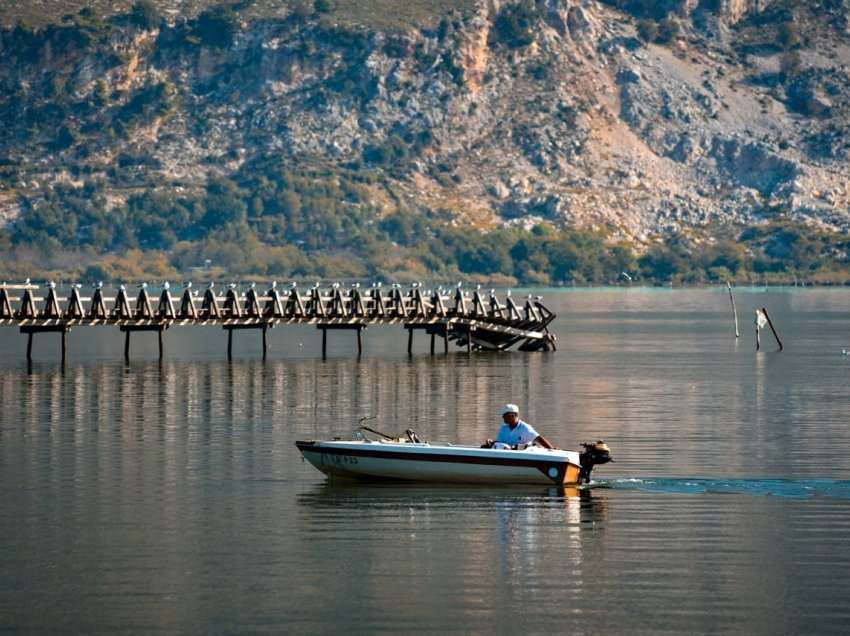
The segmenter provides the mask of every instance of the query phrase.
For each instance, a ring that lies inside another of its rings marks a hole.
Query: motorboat
[[[531,444],[502,449],[421,441],[414,431],[408,429],[403,436],[391,436],[366,427],[361,427],[351,440],[335,439],[324,441],[296,441],[296,445],[306,460],[329,477],[368,480],[389,480],[481,484],[575,485],[589,482],[593,466],[612,461],[609,447],[602,441],[582,444],[583,451],[551,449]],[[363,432],[374,432],[378,437],[371,438]]]

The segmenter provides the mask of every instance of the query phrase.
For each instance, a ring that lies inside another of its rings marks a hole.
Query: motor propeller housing
[[[584,449],[579,455],[581,470],[579,477],[579,482],[589,483],[592,470],[594,466],[608,463],[613,461],[608,445],[602,439],[595,442],[581,444]]]

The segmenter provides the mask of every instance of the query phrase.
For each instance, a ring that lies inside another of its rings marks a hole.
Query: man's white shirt
[[[526,444],[530,443],[539,436],[535,429],[527,423],[520,420],[512,431],[508,424],[503,424],[499,430],[495,442],[499,443],[503,443],[511,446],[521,444]]]

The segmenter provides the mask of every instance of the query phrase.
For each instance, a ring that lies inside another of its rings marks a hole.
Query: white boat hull
[[[321,471],[330,476],[359,479],[379,479],[455,483],[502,484],[570,485],[578,483],[581,469],[577,452],[532,447],[524,450],[501,450],[462,446],[362,441],[311,441],[296,443],[304,458]]]

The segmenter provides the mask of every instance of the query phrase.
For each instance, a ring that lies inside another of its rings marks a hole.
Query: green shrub
[[[608,4],[612,5],[639,18],[650,18],[656,20],[661,20],[665,18],[672,12],[676,10],[681,3],[681,0],[603,0]]]
[[[800,39],[797,27],[795,23],[791,21],[786,21],[779,25],[778,32],[778,39],[783,48],[788,49],[799,47],[800,43]]]
[[[658,24],[656,21],[649,19],[641,19],[637,25],[637,32],[640,39],[647,43],[651,43],[655,41],[658,36]]]
[[[149,121],[153,118],[170,112],[174,105],[176,91],[170,83],[166,82],[159,83],[147,86],[136,92],[130,100],[123,105],[115,108],[112,114],[112,129],[119,134],[126,133],[140,123]]]
[[[161,19],[159,12],[152,0],[138,0],[134,5],[131,10],[129,18],[131,23],[142,29],[149,30],[153,29],[159,26]]]
[[[533,27],[537,16],[534,3],[530,0],[526,0],[518,4],[505,6],[497,15],[494,24],[497,41],[511,48],[518,48],[526,46],[532,43],[534,39]]]
[[[198,38],[201,44],[212,47],[225,48],[230,46],[238,30],[238,16],[230,5],[218,5],[201,13],[193,24],[192,35]]]
[[[667,44],[671,42],[679,36],[681,28],[679,23],[675,18],[667,17],[658,24],[658,33],[655,41],[662,44]]]

